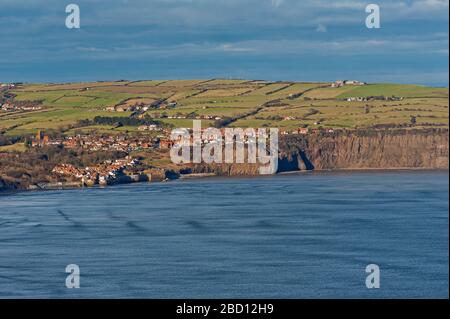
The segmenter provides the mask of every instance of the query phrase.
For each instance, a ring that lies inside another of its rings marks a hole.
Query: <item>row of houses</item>
[[[317,129],[302,128],[298,128],[298,129],[291,130],[287,130],[281,129],[280,132],[281,135],[305,135],[314,134],[325,133],[330,134],[335,133],[335,130],[331,128]]]
[[[0,85],[0,89],[12,89],[16,88],[17,85],[14,83],[1,83]]]
[[[139,136],[131,137],[120,135],[115,136],[91,135],[80,135],[56,138],[51,140],[48,135],[46,135],[39,130],[38,133],[30,145],[33,147],[40,147],[52,145],[61,145],[67,148],[82,148],[94,151],[120,151],[129,153],[129,152],[140,149],[148,149],[155,146],[158,140],[148,137],[141,137]]]
[[[366,97],[349,97],[343,100],[350,102],[359,102],[378,101],[403,101],[404,99],[404,97],[389,96],[370,96]]]
[[[361,86],[368,85],[366,84],[368,83],[355,80],[337,80],[331,84],[331,87],[336,88],[342,87],[345,86]]]
[[[171,115],[155,113],[156,114],[152,114],[152,118],[157,119],[186,119],[209,120],[222,120],[222,117],[214,115],[194,115],[196,116],[179,114]],[[148,107],[142,107],[121,105],[122,106],[115,106],[107,107],[106,110],[112,112],[140,112],[139,118],[144,118],[145,116],[144,112],[148,111]]]
[[[206,120],[222,120],[222,117],[218,116],[208,115],[197,115],[193,116],[179,115],[170,115],[165,118],[170,119],[187,119]]]
[[[138,127],[138,130],[141,131],[163,131],[164,129],[157,126],[158,125],[152,124],[150,125],[142,125]]]
[[[79,180],[84,184],[90,185],[101,184],[110,184],[117,180],[124,175],[124,171],[134,167],[139,164],[139,160],[128,157],[122,159],[106,161],[102,164],[83,168],[77,168],[70,164],[58,164],[53,168],[52,173],[61,177]]]
[[[18,106],[14,104],[10,103],[6,102],[8,103],[3,103],[5,104],[0,103],[0,110],[5,112],[22,111],[30,111],[41,110],[42,108],[42,106],[32,105],[29,106],[23,105]]]
[[[119,151],[127,153],[138,150],[142,150],[154,148],[166,149],[171,148],[174,144],[166,137],[171,133],[168,131],[164,131],[164,133],[156,137],[142,136],[112,135],[81,135],[62,137],[52,139],[41,131],[39,130],[31,143],[31,147],[58,146],[64,146],[65,148],[72,149],[82,148],[91,151]],[[160,129],[154,125],[149,128],[159,131]],[[145,130],[150,129],[146,126],[142,126],[140,130]]]
[[[164,139],[160,140],[159,145],[159,149],[169,149],[176,144],[181,145],[192,146],[194,142],[192,131],[190,131],[189,139],[183,138],[185,131],[178,131],[180,132],[174,131],[174,134],[178,136],[178,138],[173,140],[168,139]],[[331,128],[320,129],[298,128],[293,130],[280,129],[279,134],[284,136],[287,135],[302,135],[317,134],[322,133],[331,134],[335,133],[335,130]],[[204,128],[201,132],[201,145],[223,143],[225,137],[226,140],[226,133],[225,129],[221,129],[219,134],[209,134]],[[258,137],[258,132],[255,130],[248,130],[244,132],[244,144],[255,143]]]
[[[122,104],[120,105],[119,105],[107,107],[106,108],[105,110],[111,112],[145,112],[149,110],[151,106],[147,105],[138,104],[132,105]]]
[[[90,150],[95,151],[109,151],[109,150],[126,152],[128,153],[140,149],[146,149],[151,148],[154,144],[154,140],[148,137],[129,137],[120,135],[116,136],[103,136],[79,135],[72,137],[66,137],[62,142],[63,145],[68,148],[75,148],[79,147]]]
[[[158,100],[150,104],[141,102],[142,103],[138,103],[132,104],[126,102],[126,101],[121,104],[113,106],[106,107],[105,109],[106,111],[115,112],[137,112],[142,113],[147,111],[151,109],[151,108],[168,109],[174,108],[178,105],[177,104],[176,102],[170,102],[166,103],[162,98],[162,100]]]
[[[184,129],[179,129],[171,132],[164,131],[164,133],[154,138],[147,136],[135,136],[131,137],[126,135],[80,135],[63,137],[51,139],[41,131],[38,132],[31,144],[32,147],[40,147],[53,145],[56,146],[61,145],[67,148],[81,148],[92,151],[119,151],[129,153],[133,151],[153,148],[166,149],[170,149],[174,144],[174,142],[180,142],[187,129]],[[336,131],[330,128],[320,129],[298,128],[293,130],[279,129],[280,135],[304,135],[322,133],[333,133]],[[216,134],[205,129],[201,129],[201,142],[203,145],[220,142],[223,136],[226,136],[227,130],[223,128],[217,130],[221,134]],[[253,140],[257,138],[258,134],[257,130],[244,130],[245,134],[245,142]],[[141,126],[139,130],[160,130],[156,125]],[[179,140],[173,141],[167,136],[171,133],[179,136]],[[189,143],[192,143],[193,137],[193,133],[192,129],[188,129],[191,139]]]

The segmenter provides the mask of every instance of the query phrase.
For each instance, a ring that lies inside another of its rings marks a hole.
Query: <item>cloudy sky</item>
[[[412,83],[448,86],[449,24],[448,12],[450,0],[335,0],[88,0],[0,0],[0,81],[50,82],[90,80],[216,78],[234,78],[280,80],[329,81],[342,78],[378,82]],[[367,29],[365,25],[366,13],[365,8],[368,3],[378,3],[381,8],[381,29]],[[78,4],[81,10],[81,28],[69,30],[65,26],[65,6],[71,3]]]

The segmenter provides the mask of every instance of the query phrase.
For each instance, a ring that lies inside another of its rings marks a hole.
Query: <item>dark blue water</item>
[[[158,184],[138,184],[102,189],[20,193],[0,197],[0,297],[95,297],[224,298],[233,297],[260,298],[321,298],[448,297],[448,222],[448,172],[400,172],[350,173],[319,173],[257,178],[192,180]],[[365,287],[365,267],[373,262],[381,267],[381,289],[370,290]],[[81,268],[81,289],[65,288],[65,266],[76,263]]]

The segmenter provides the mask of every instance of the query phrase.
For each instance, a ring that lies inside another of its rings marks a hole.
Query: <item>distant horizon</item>
[[[315,81],[305,80],[272,80],[260,78],[259,79],[241,78],[214,77],[206,78],[194,78],[152,78],[130,79],[125,78],[117,79],[82,80],[66,81],[42,81],[38,82],[34,81],[6,81],[0,80],[0,84],[3,83],[21,83],[26,85],[35,84],[60,84],[83,83],[91,83],[114,82],[132,82],[155,81],[173,81],[196,80],[200,81],[219,80],[227,80],[234,81],[232,80],[247,81],[263,81],[275,83],[279,82],[312,83],[332,83],[336,81],[343,80],[355,80],[365,82],[367,85],[384,84],[405,85],[422,86],[440,88],[449,88],[449,84],[430,84],[414,83],[410,82],[408,83],[383,81],[379,82],[373,82],[365,81],[360,79],[352,78],[340,78],[333,80],[327,81],[313,80]]]

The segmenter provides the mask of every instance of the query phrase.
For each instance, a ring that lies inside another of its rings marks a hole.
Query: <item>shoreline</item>
[[[3,196],[27,192],[40,192],[64,190],[75,190],[97,188],[108,189],[119,185],[140,184],[148,183],[149,184],[166,183],[181,180],[179,181],[199,180],[217,178],[223,179],[244,178],[258,178],[265,177],[284,176],[323,173],[343,173],[347,174],[369,172],[367,173],[386,172],[392,173],[393,172],[435,172],[450,173],[450,168],[342,168],[340,169],[329,169],[303,170],[282,172],[272,175],[237,175],[233,176],[227,175],[218,175],[214,173],[204,173],[182,174],[177,178],[158,181],[144,181],[124,183],[117,183],[113,185],[98,185],[87,187],[75,187],[73,182],[66,184],[62,183],[61,187],[40,188],[34,185],[37,188],[19,189],[10,189],[0,190],[0,197]]]

